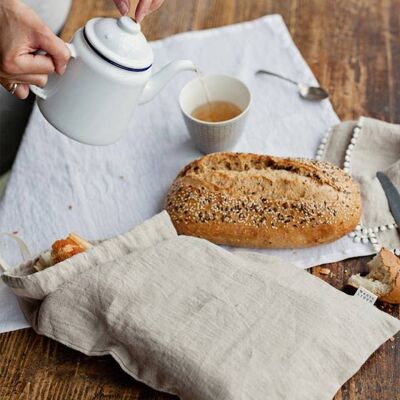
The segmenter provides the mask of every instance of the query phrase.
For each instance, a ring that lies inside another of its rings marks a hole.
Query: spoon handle
[[[270,71],[264,70],[259,70],[255,73],[258,74],[260,74],[261,73],[270,75],[284,80],[296,85],[298,85],[298,82],[292,80],[279,74]]]

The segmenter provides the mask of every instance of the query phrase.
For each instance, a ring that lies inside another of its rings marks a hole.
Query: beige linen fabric
[[[355,373],[374,350],[400,329],[400,321],[380,311],[360,299],[346,295],[306,272],[275,258],[253,253],[238,252],[233,254],[205,240],[176,235],[168,216],[165,212],[144,223],[148,229],[138,228],[130,233],[128,242],[126,235],[113,239],[115,247],[105,242],[88,251],[87,255],[78,255],[51,268],[56,276],[62,272],[64,279],[50,279],[50,269],[29,275],[7,274],[2,279],[19,293],[25,287],[25,298],[37,298],[39,286],[44,297],[36,304],[37,312],[27,314],[35,330],[68,346],[89,355],[111,354],[128,374],[156,389],[178,395],[182,400],[263,400],[267,399],[314,400],[330,400],[343,383]],[[34,276],[37,285],[24,285],[24,280]]]
[[[114,260],[136,249],[149,247],[159,242],[178,235],[169,217],[164,212],[157,215],[124,234],[101,242],[93,249],[77,255],[39,273],[32,267],[38,259],[28,260],[2,276],[3,280],[14,292],[18,296],[23,313],[29,322],[34,321],[41,302],[47,295],[53,292],[59,287],[77,277],[83,272],[99,264]]]
[[[385,194],[376,176],[377,171],[385,172],[400,191],[400,125],[391,124],[370,118],[364,118],[363,126],[352,151],[350,169],[351,176],[360,184],[363,210],[361,224],[367,228],[374,228],[378,226],[394,224],[395,222],[391,214]],[[348,121],[339,124],[334,127],[326,145],[324,159],[338,166],[343,167],[346,150],[350,142],[357,121]],[[400,238],[397,230],[388,230],[377,233],[380,244],[392,248],[400,248]]]

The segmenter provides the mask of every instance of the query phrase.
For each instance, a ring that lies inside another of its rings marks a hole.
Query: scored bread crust
[[[244,153],[214,153],[192,162],[183,169],[171,186],[166,199],[166,208],[178,233],[205,238],[215,243],[243,247],[276,248],[306,247],[333,241],[353,230],[360,220],[361,210],[361,200],[358,185],[342,170],[328,163],[302,159],[276,157]]]

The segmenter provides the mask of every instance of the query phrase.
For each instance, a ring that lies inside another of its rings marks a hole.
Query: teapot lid
[[[85,38],[89,46],[101,57],[112,64],[123,69],[134,71],[145,71],[151,67],[153,60],[153,53],[151,47],[141,31],[141,25],[128,16],[124,16],[118,19],[110,18],[95,18],[88,21],[85,26],[83,32]]]

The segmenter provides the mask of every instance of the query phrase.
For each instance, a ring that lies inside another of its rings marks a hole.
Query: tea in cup
[[[207,122],[220,122],[232,119],[241,114],[242,110],[235,104],[231,102],[225,101],[207,101],[207,102],[199,106],[193,111],[191,115],[196,119]]]
[[[200,151],[206,154],[208,153],[232,150],[241,137],[251,102],[251,95],[249,90],[243,82],[236,78],[224,75],[208,75],[197,77],[186,84],[180,93],[179,102],[186,126],[195,145]]]

